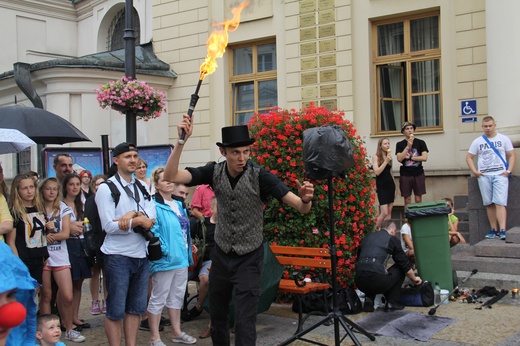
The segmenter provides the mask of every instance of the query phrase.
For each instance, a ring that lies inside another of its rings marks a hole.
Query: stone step
[[[490,286],[494,287],[498,290],[505,289],[510,291],[514,288],[520,288],[520,275],[501,274],[491,273],[482,272],[480,271],[473,275],[466,281],[462,283],[464,279],[470,276],[471,271],[457,270],[457,275],[459,287],[472,288],[477,290],[486,286]]]
[[[498,239],[486,239],[474,245],[474,255],[478,257],[508,258],[516,258],[520,259],[520,244],[514,243],[506,243],[505,241]],[[520,272],[520,268],[518,268],[516,272]]]
[[[520,266],[520,258],[511,258],[489,257],[480,257],[475,255],[475,246],[461,245],[454,246],[451,256],[452,260],[452,268],[457,271],[466,271],[470,272],[474,269],[478,269],[479,272],[486,273],[518,275]]]
[[[511,243],[520,244],[520,227],[514,227],[510,229],[509,229],[506,234],[506,243]]]
[[[467,221],[459,221],[458,228],[458,230],[459,232],[464,231],[468,231],[469,233],[469,222]]]
[[[465,221],[469,221],[469,212],[465,208],[463,209],[455,209],[455,214],[458,218],[459,219],[459,223]]]
[[[462,209],[467,207],[468,199],[468,195],[455,195],[453,199],[454,203],[455,210]]]

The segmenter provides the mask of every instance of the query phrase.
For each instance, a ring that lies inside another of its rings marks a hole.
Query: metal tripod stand
[[[337,274],[337,257],[334,238],[334,225],[333,194],[332,177],[328,176],[328,181],[329,221],[330,229],[329,249],[331,257],[331,275],[333,295],[333,310],[321,320],[315,323],[306,329],[302,330],[278,345],[281,346],[288,345],[296,340],[301,340],[315,345],[330,346],[316,341],[304,338],[305,335],[320,326],[326,324],[333,319],[334,323],[334,329],[335,345],[339,346],[344,339],[349,336],[356,346],[361,346],[361,344],[353,333],[354,329],[368,337],[371,341],[375,341],[375,337],[355,323],[344,316],[339,309],[338,290],[336,278]],[[340,323],[346,333],[341,338],[340,334]]]

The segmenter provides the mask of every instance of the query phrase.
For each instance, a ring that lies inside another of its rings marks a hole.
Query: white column
[[[488,96],[488,113],[496,119],[497,127],[501,130],[507,127],[520,126],[520,105],[518,101],[520,97],[520,68],[518,64],[520,60],[520,47],[517,43],[520,32],[520,23],[517,16],[520,11],[520,2],[516,0],[486,0],[486,21]]]

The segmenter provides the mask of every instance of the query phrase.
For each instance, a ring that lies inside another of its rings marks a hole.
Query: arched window
[[[123,8],[115,15],[111,23],[108,31],[107,42],[107,50],[112,51],[122,49],[124,48],[124,33],[126,25],[125,24],[125,9]],[[135,45],[140,44],[140,25],[139,16],[137,12],[134,7],[133,12],[133,24],[134,34],[136,38]]]

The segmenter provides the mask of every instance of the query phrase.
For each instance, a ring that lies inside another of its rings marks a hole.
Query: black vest
[[[218,220],[215,232],[215,242],[226,254],[233,250],[239,255],[244,255],[256,249],[262,245],[263,237],[263,203],[260,196],[259,174],[260,168],[248,162],[247,168],[242,174],[233,190],[226,171],[226,162],[222,162],[214,165],[213,178],[213,188],[218,200]]]
[[[380,230],[380,231],[367,235],[362,242],[361,247],[356,266],[356,273],[357,275],[362,272],[373,272],[381,274],[386,274],[386,263],[390,255],[389,252],[389,243],[392,236],[385,230]]]

